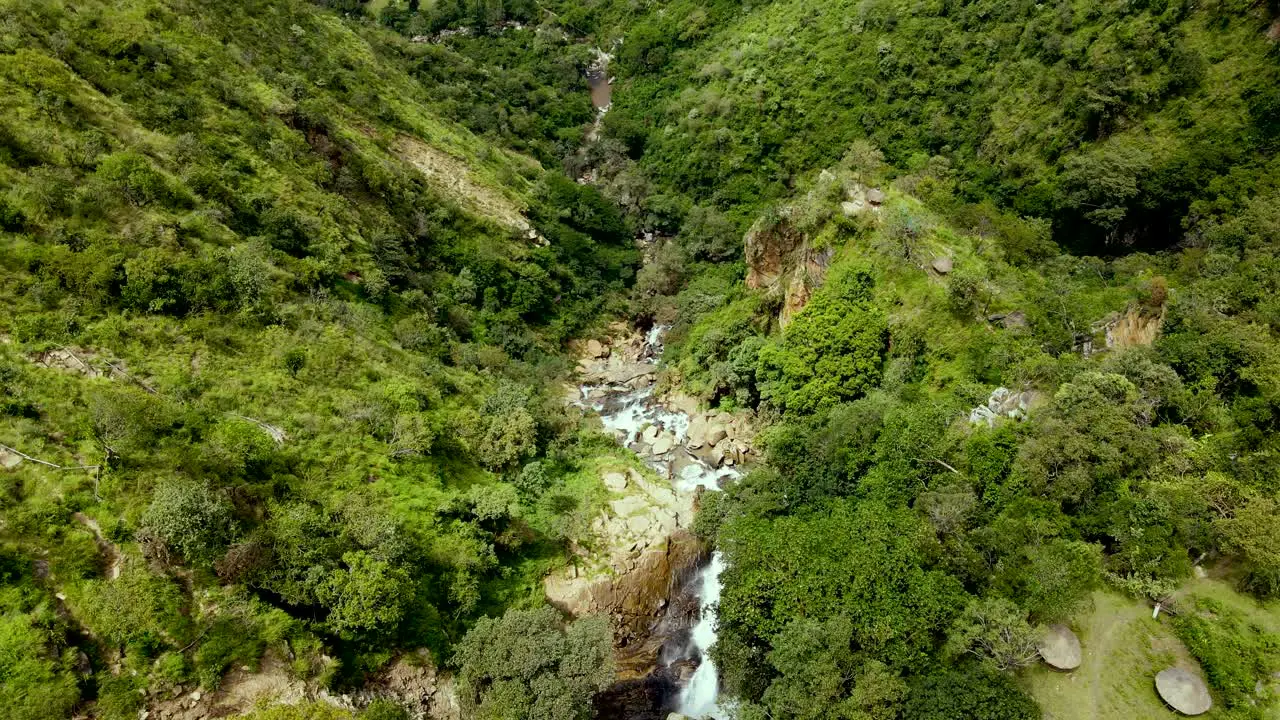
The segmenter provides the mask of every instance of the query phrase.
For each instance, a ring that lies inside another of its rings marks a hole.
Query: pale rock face
[[[725,427],[718,423],[708,427],[705,437],[705,442],[711,445],[715,445],[727,437],[728,433]]]
[[[1000,387],[993,391],[985,405],[981,405],[972,409],[969,415],[969,422],[974,425],[985,424],[989,427],[993,427],[999,418],[1007,418],[1015,420],[1021,420],[1025,418],[1031,406],[1036,401],[1036,394],[1030,391],[1016,393],[1005,387]]]
[[[886,198],[885,194],[879,188],[872,188],[866,192],[866,199],[871,205],[876,206],[883,204]]]
[[[670,432],[662,432],[655,440],[652,445],[652,453],[657,456],[664,455],[671,450],[675,443],[675,438]]]
[[[952,271],[954,264],[952,258],[948,257],[939,257],[932,261],[932,268],[939,274],[944,275],[949,273]]]
[[[603,478],[604,483],[608,489],[614,492],[620,492],[626,489],[628,485],[628,479],[623,473],[606,473]]]
[[[15,468],[23,462],[23,458],[16,454],[5,450],[0,449],[0,467],[7,470]]]
[[[632,495],[626,497],[610,501],[610,507],[617,516],[624,517],[646,510],[649,504],[644,498],[636,495]]]

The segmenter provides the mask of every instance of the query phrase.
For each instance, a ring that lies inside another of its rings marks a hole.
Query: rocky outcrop
[[[1015,392],[1003,387],[999,387],[993,391],[984,405],[980,405],[972,409],[969,414],[969,422],[975,425],[984,424],[992,428],[1000,418],[1019,420],[1025,419],[1028,411],[1038,398],[1033,391]]]
[[[807,303],[815,290],[825,282],[827,270],[834,255],[833,248],[814,248],[804,234],[793,226],[786,210],[776,218],[762,218],[755,223],[746,235],[744,241],[748,272],[746,280],[747,287],[779,294],[783,300],[778,322],[784,327]],[[857,212],[859,206],[845,207],[845,212]]]
[[[672,397],[668,403],[681,403],[690,419],[683,447],[687,452],[713,468],[742,465],[755,457],[752,445],[756,432],[753,420],[747,413],[732,414],[722,411],[700,411],[695,401],[686,397]],[[672,468],[673,476],[678,477],[687,467],[678,462]]]
[[[744,239],[744,254],[749,269],[744,283],[752,290],[775,288],[779,282],[795,265],[795,255],[805,244],[805,235],[793,226],[789,217],[789,209],[783,209],[776,218],[762,217],[751,226]]]
[[[777,214],[759,218],[748,231],[744,239],[744,252],[749,271],[745,281],[748,288],[776,294],[783,299],[778,321],[784,329],[798,312],[806,306],[815,290],[825,282],[827,271],[834,257],[834,249],[830,247],[816,247],[810,237],[798,226],[794,216],[808,212],[785,206]],[[849,182],[840,191],[844,198],[840,203],[840,211],[846,217],[879,213],[886,198],[884,191]],[[813,207],[825,203],[826,190],[845,181],[825,170],[819,180],[819,187],[803,200],[800,207]]]
[[[1105,344],[1108,349],[1117,349],[1136,346],[1150,346],[1158,336],[1162,325],[1164,315],[1163,308],[1156,312],[1151,312],[1142,307],[1134,307],[1121,314],[1115,314],[1104,320],[1102,329],[1105,334]]]
[[[455,691],[454,678],[450,673],[439,671],[425,649],[400,657],[366,685],[352,700],[355,707],[365,707],[379,698],[389,698],[406,710],[411,720],[460,720],[462,713]]]
[[[609,502],[609,508],[592,523],[594,553],[581,552],[574,565],[549,575],[543,583],[548,600],[573,616],[596,614],[608,616],[613,624],[616,654],[622,677],[638,677],[654,666],[663,638],[654,635],[674,590],[691,576],[707,555],[707,547],[689,531],[694,512],[695,495],[677,493],[664,483],[632,469],[605,473],[601,481],[617,496]]]

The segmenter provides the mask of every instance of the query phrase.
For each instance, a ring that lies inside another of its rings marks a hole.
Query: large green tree
[[[460,697],[467,717],[477,720],[570,720],[590,717],[592,697],[614,680],[614,667],[611,633],[606,618],[589,617],[566,624],[555,609],[544,606],[535,610],[510,610],[499,618],[484,618],[475,625],[457,647],[454,659],[460,668]]]

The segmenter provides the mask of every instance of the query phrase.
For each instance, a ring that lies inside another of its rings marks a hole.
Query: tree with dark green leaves
[[[779,340],[760,348],[757,375],[762,400],[786,411],[808,413],[856,398],[871,389],[879,380],[886,343],[887,326],[882,311],[869,303],[873,280],[868,273],[852,271],[832,279],[795,318]]]
[[[903,710],[903,717],[913,720],[954,720],[958,718],[969,718],[973,720],[1038,720],[1042,715],[1037,703],[1019,687],[1014,679],[1002,673],[977,667],[968,667],[924,676],[912,685]]]
[[[460,669],[460,697],[467,717],[477,720],[506,720],[514,718],[537,720],[583,719],[591,716],[591,702],[596,693],[608,686],[614,679],[612,637],[605,617],[588,617],[567,624],[553,608],[545,606],[535,610],[509,610],[500,618],[482,618],[458,645],[454,658]]]

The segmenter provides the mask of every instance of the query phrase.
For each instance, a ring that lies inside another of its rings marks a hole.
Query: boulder
[[[626,517],[640,511],[647,509],[648,504],[643,498],[635,496],[630,496],[623,498],[611,501],[610,505],[614,513],[621,517]]]
[[[865,207],[865,202],[859,198],[859,199],[844,201],[841,204],[842,213],[847,217],[851,217],[861,212]]]
[[[23,458],[16,454],[0,448],[0,467],[7,470],[15,468],[23,462]]]
[[[1081,665],[1082,653],[1078,638],[1066,625],[1054,624],[1045,628],[1037,645],[1037,650],[1046,663],[1053,668],[1061,670],[1073,670]]]
[[[1204,682],[1198,675],[1184,668],[1172,667],[1159,672],[1155,679],[1156,689],[1161,698],[1172,708],[1182,714],[1192,716],[1204,714],[1212,707],[1212,699]]]
[[[646,443],[652,445],[658,438],[661,432],[660,428],[655,425],[650,425],[642,432],[641,439]]]
[[[866,192],[866,199],[871,205],[876,206],[882,205],[886,198],[885,194],[877,188],[872,188]]]
[[[1001,323],[1007,329],[1028,327],[1026,315],[1023,311],[1016,310],[1009,313],[1002,318]]]
[[[610,384],[619,385],[625,385],[638,378],[657,373],[656,365],[648,363],[631,363],[609,368],[604,375],[605,380]]]
[[[627,477],[621,473],[614,472],[605,474],[603,478],[605,486],[611,491],[618,492],[625,490],[628,485]]]
[[[690,449],[696,449],[700,448],[707,443],[706,434],[707,436],[708,426],[706,420],[700,416],[694,416],[690,421],[686,435],[686,447]]]
[[[949,257],[940,257],[932,260],[932,268],[939,274],[945,275],[951,272],[953,268],[953,260]]]
[[[716,422],[708,426],[704,436],[705,443],[709,445],[715,445],[727,437],[728,433],[724,425]]]
[[[675,437],[669,432],[662,432],[652,444],[652,453],[655,455],[663,455],[670,451],[675,444]]]
[[[610,348],[597,340],[589,339],[586,345],[586,353],[588,357],[598,359],[608,357]]]

